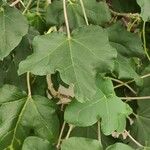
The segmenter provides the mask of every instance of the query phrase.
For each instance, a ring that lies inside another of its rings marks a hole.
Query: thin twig
[[[85,19],[86,25],[89,25],[88,19],[86,13],[83,1],[81,0],[80,1],[80,2],[83,13]]]
[[[142,97],[118,97],[121,98],[123,100],[139,100],[150,99],[150,96],[144,96]]]
[[[144,20],[143,27],[143,31],[142,29],[143,37],[143,44],[145,53],[149,61],[150,61],[150,57],[147,51],[146,40],[145,34],[145,30],[146,22]]]
[[[144,146],[134,139],[126,129],[125,131],[124,131],[131,140],[138,146],[143,148]]]
[[[28,97],[31,97],[31,92],[30,79],[30,72],[27,72],[27,83],[28,93]]]
[[[126,83],[124,83],[124,82],[117,79],[115,79],[111,77],[109,77],[111,80],[119,83],[124,84],[124,86],[125,86],[130,90],[136,95],[137,94],[135,90]]]
[[[37,1],[36,13],[39,15],[39,10],[40,0],[37,0]]]
[[[123,13],[115,12],[114,10],[110,9],[110,11],[113,15],[122,17],[135,18],[139,18],[140,19],[141,18],[139,14],[137,13]]]
[[[29,0],[27,5],[25,9],[22,14],[24,15],[29,8],[32,2],[32,0]]]
[[[20,2],[25,9],[25,6],[22,0],[20,0]]]
[[[70,135],[72,130],[73,130],[74,126],[70,124],[69,127],[69,129],[65,139],[68,139]]]
[[[133,22],[128,28],[127,30],[130,32],[132,28],[135,24],[135,23],[139,21],[139,18],[136,18]]]
[[[145,75],[144,75],[139,78],[145,79],[144,78],[150,77],[150,73]]]
[[[71,37],[70,31],[68,18],[67,14],[66,1],[67,0],[63,0],[63,5],[64,17],[66,26],[68,39],[72,38]]]
[[[63,132],[65,128],[66,122],[64,121],[62,126],[58,140],[56,147],[58,150],[60,147],[61,140],[62,138]]]
[[[132,83],[136,80],[134,79],[129,81],[128,81],[120,84],[114,87],[115,89],[125,85],[126,84]],[[143,79],[149,77],[150,77],[150,73],[145,75],[144,75],[139,78]]]
[[[19,3],[20,1],[21,0],[17,0],[15,1],[11,4],[9,5],[12,7]]]
[[[101,129],[100,125],[100,121],[98,121],[97,124],[98,137],[98,142],[99,140],[100,145],[102,145],[101,138],[101,134],[100,127]]]

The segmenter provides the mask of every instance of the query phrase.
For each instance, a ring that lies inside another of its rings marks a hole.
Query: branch
[[[28,93],[28,97],[31,97],[31,93],[30,80],[30,72],[27,72],[27,83]]]
[[[59,150],[61,141],[63,133],[63,132],[65,128],[66,123],[65,120],[62,126],[58,140],[58,142],[56,146],[57,150],[58,148]]]
[[[146,22],[144,20],[142,32],[143,34],[142,33],[143,37],[143,44],[145,53],[149,61],[150,61],[150,57],[147,51],[146,40],[145,34],[145,30]]]
[[[63,0],[63,5],[64,15],[65,21],[67,32],[68,39],[72,38],[71,37],[70,31],[68,18],[67,13],[66,4],[66,0]]]
[[[114,87],[115,88],[116,88],[126,85],[124,84],[128,84],[131,83],[135,81],[135,79],[128,81],[120,84]],[[143,79],[149,77],[150,77],[150,73],[145,75],[144,75],[139,78]]]
[[[131,140],[138,146],[143,148],[145,146],[142,145],[137,141],[133,138],[127,130],[124,131]]]
[[[100,129],[101,129],[100,125],[100,121],[98,121],[97,124],[98,137],[98,142],[99,140],[100,145],[102,145],[101,137],[101,133]]]
[[[113,15],[122,17],[133,18],[139,18],[140,19],[141,18],[139,14],[137,13],[123,13],[115,12],[114,10],[110,9],[110,11]]]
[[[139,100],[150,99],[150,96],[145,96],[141,97],[118,97],[124,100],[130,100],[128,99],[133,100]]]
[[[13,7],[21,1],[19,0],[14,1],[11,5],[10,3],[10,6]]]
[[[74,126],[70,124],[69,127],[69,129],[65,139],[68,139],[70,135],[72,130],[73,130]]]
[[[89,24],[86,13],[83,1],[81,0],[80,1],[81,7],[83,12],[86,24],[86,25],[90,25]]]
[[[124,86],[125,86],[130,90],[136,95],[137,94],[135,90],[126,83],[124,83],[124,82],[117,79],[115,79],[111,77],[109,77],[111,80],[119,83],[124,84]]]
[[[25,9],[22,14],[24,15],[29,8],[32,2],[32,0],[29,0],[27,5]]]

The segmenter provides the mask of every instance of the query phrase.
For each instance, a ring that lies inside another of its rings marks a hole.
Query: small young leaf
[[[35,38],[33,43],[34,53],[25,60],[20,63],[19,68],[19,74],[22,74],[28,71],[32,72],[33,74],[40,75],[53,74],[56,70],[59,71],[63,81],[69,85],[74,83],[75,91],[75,95],[78,100],[84,102],[82,101],[90,100],[92,96],[96,93],[95,75],[97,67],[101,72],[109,71],[107,70],[112,70],[113,62],[116,57],[116,50],[110,46],[108,39],[107,34],[101,27],[95,26],[87,26],[89,27],[84,27],[74,31],[70,40],[64,34],[60,33],[53,33],[41,36],[38,36]]]
[[[61,148],[63,150],[102,150],[102,146],[101,146],[99,141],[91,139],[79,137],[72,137],[68,139],[63,141]]]
[[[2,59],[7,56],[20,42],[23,36],[27,33],[28,29],[28,24],[25,18],[24,17],[17,9],[9,7],[10,6],[3,6],[5,7],[0,7],[0,32],[1,36],[0,41],[0,60],[4,60]]]
[[[85,103],[81,103],[76,101],[72,101],[72,103],[66,108],[64,117],[65,121],[76,126],[87,127],[85,126],[90,126],[94,124],[101,118],[102,120],[101,124],[103,133],[107,135],[109,135],[114,131],[122,132],[124,129],[126,124],[126,120],[125,119],[128,115],[132,113],[132,111],[130,107],[126,104],[122,102],[120,98],[119,98],[115,95],[112,83],[110,79],[104,79],[100,77],[99,78],[97,82],[99,88],[94,98],[90,101]]]

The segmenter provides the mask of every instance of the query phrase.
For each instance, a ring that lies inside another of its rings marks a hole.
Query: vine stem
[[[134,79],[126,82],[124,82],[122,83],[114,87],[114,88],[118,88],[125,85],[126,84],[128,84],[134,82],[135,80]],[[149,77],[150,77],[150,73],[145,75],[144,75],[139,78],[143,79]]]
[[[26,5],[25,9],[22,14],[24,15],[29,8],[32,2],[32,0],[29,0],[27,6]]]
[[[70,135],[72,130],[73,130],[74,126],[70,124],[69,127],[69,129],[65,139],[68,139]]]
[[[146,22],[144,20],[143,27],[143,32],[142,30],[143,36],[143,45],[144,43],[143,47],[144,45],[144,50],[147,57],[150,62],[150,57],[147,51],[146,40],[145,34],[145,30]]]
[[[136,95],[137,94],[135,90],[126,83],[124,83],[124,82],[117,79],[115,79],[111,77],[109,77],[111,80],[119,83],[124,84],[124,86],[125,86],[129,89]]]
[[[31,92],[30,79],[30,72],[27,72],[27,83],[28,93],[28,97],[31,97]]]
[[[81,0],[80,1],[80,2],[83,13],[85,19],[86,25],[89,25],[88,19],[86,13],[83,1]]]
[[[139,18],[137,18],[137,20],[136,18],[130,26],[129,26],[127,30],[130,32],[133,26],[134,26],[137,21],[138,23]]]
[[[56,147],[58,150],[60,147],[61,140],[62,138],[63,132],[65,128],[66,122],[64,121],[62,126],[58,140]]]
[[[140,18],[140,15],[137,13],[123,13],[115,12],[114,10],[110,9],[110,12],[114,15],[122,17],[135,18]]]
[[[101,137],[101,133],[100,129],[101,129],[100,125],[100,121],[98,121],[97,124],[98,137],[98,141],[100,142],[100,145],[102,145]]]
[[[143,148],[144,146],[134,139],[126,129],[125,131],[124,131],[131,140],[138,146]]]
[[[66,0],[63,0],[63,9],[65,22],[66,26],[68,39],[72,38],[71,37],[69,24],[67,12],[66,5]]]
[[[124,100],[129,100],[127,99],[134,100],[139,100],[150,99],[150,96],[145,96],[141,97],[118,97]]]

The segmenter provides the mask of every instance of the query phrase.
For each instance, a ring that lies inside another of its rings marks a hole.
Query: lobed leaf
[[[32,72],[34,74],[38,75],[42,75],[51,74],[57,71],[59,71],[62,78],[65,83],[70,84],[74,84],[75,90],[75,95],[78,100],[83,102],[91,99],[91,98],[96,92],[95,74],[97,69],[101,72],[106,72],[113,69],[113,62],[116,56],[116,50],[110,46],[108,39],[107,34],[101,27],[97,26],[89,26],[87,27],[83,27],[76,30],[72,33],[71,39],[68,39],[65,34],[59,33],[53,33],[46,35],[36,37],[33,42],[34,53],[25,60],[20,63],[19,68],[19,74],[22,74],[28,71]]]
[[[101,78],[97,80],[98,85],[99,89],[98,89],[96,94],[91,101],[85,103],[81,103],[76,101],[72,101],[72,103],[66,108],[64,116],[65,121],[76,126],[87,127],[85,126],[90,126],[96,123],[101,117],[101,124],[102,130],[105,135],[109,135],[114,131],[121,132],[125,129],[126,121],[127,120],[125,120],[128,115],[132,113],[132,111],[130,107],[126,104],[122,102],[120,98],[119,98],[115,95],[112,83],[110,79],[105,79]]]
[[[46,98],[41,96],[36,95],[31,98],[26,96],[27,95],[17,88],[11,85],[4,85],[0,90],[0,149],[20,149],[22,146],[24,140],[29,136],[34,135],[42,138],[52,142],[56,142],[55,141],[58,135],[59,124],[57,116],[55,113],[55,109],[53,104]]]

